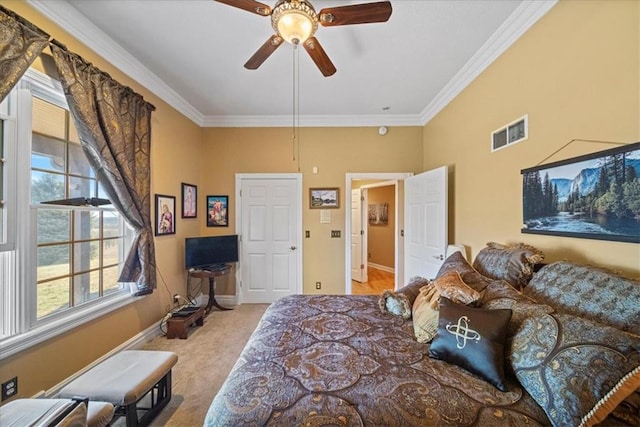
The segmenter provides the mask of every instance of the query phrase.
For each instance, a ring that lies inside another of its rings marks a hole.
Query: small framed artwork
[[[339,208],[339,188],[310,188],[310,209],[335,209]]]
[[[156,236],[163,235],[175,234],[175,214],[176,198],[172,196],[156,194],[155,199],[156,224],[155,233]]]
[[[225,227],[229,226],[228,217],[228,196],[224,195],[207,195],[207,227]]]
[[[368,209],[368,219],[369,225],[388,225],[389,203],[378,203],[376,204],[369,204]]]
[[[182,183],[182,218],[197,218],[197,186],[185,183]]]

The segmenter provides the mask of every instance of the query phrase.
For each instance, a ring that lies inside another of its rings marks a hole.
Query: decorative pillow
[[[541,314],[524,320],[520,329],[513,338],[507,357],[520,383],[544,410],[554,426],[581,425],[593,425],[601,422],[626,398],[640,386],[640,337],[569,314]]]
[[[518,289],[522,289],[530,281],[533,276],[535,264],[542,262],[544,255],[540,250],[524,243],[518,243],[506,246],[493,242],[488,242],[486,247],[479,252],[473,262],[473,267],[481,274],[492,279],[505,280]]]
[[[429,352],[430,356],[459,366],[487,381],[502,391],[506,391],[506,381],[504,367],[505,342],[507,335],[507,328],[512,313],[510,309],[490,310],[469,307],[455,303],[442,296],[440,300],[440,310],[437,334],[430,345]]]
[[[429,284],[421,289],[420,292],[413,305],[412,310],[414,333],[417,341],[421,343],[426,343],[432,340],[437,331],[439,313],[438,308],[440,293],[434,284]]]
[[[480,293],[466,284],[457,271],[453,271],[438,277],[433,283],[440,293],[440,295],[458,303],[469,305],[474,303],[480,299]]]
[[[507,282],[503,280],[494,280],[486,288],[477,304],[478,307],[492,310],[497,309],[512,309],[512,315],[509,323],[508,336],[511,337],[516,333],[524,319],[533,315],[550,313],[555,312],[553,308],[546,304],[540,304],[516,289]]]
[[[453,271],[457,271],[460,275],[463,281],[469,286],[481,293],[492,280],[484,276],[474,269],[465,258],[461,252],[455,252],[448,257],[447,257],[441,266],[435,278],[437,278]]]
[[[378,300],[378,304],[381,311],[390,313],[407,319],[411,318],[412,312],[412,307],[417,296],[421,288],[428,284],[429,280],[419,276],[415,276],[410,279],[408,284],[394,292],[386,290],[384,291]]]
[[[564,261],[559,261],[545,266],[535,274],[533,278],[524,290],[524,294],[541,303],[549,304],[558,310],[592,320],[625,331],[640,335],[640,282],[622,276],[616,273],[600,268]]]
[[[439,298],[443,296],[457,303],[468,305],[476,302],[480,297],[480,293],[466,285],[459,275],[455,270],[439,277],[428,285],[420,289],[420,293],[414,303],[412,310],[414,331],[417,341],[423,343],[431,341],[437,332],[438,322]]]

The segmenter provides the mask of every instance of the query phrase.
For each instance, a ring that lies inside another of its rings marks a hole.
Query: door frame
[[[413,173],[405,173],[397,172],[395,173],[346,173],[345,198],[345,206],[351,207],[351,198],[352,182],[354,179],[387,181],[385,185],[390,185],[389,181],[394,181],[395,185],[395,211],[398,212],[398,187],[397,182],[414,175]],[[351,222],[350,215],[345,215],[345,294],[352,294],[351,277]],[[398,232],[400,219],[398,215],[395,216],[394,230],[395,242],[394,241],[395,264],[394,287],[398,289],[398,274],[397,274],[399,262],[404,263],[404,259],[400,257],[400,252],[399,247],[400,243],[399,238],[400,233]]]
[[[296,184],[296,190],[299,197],[299,203],[296,210],[296,218],[298,222],[298,227],[296,239],[296,243],[295,260],[297,267],[295,290],[296,294],[302,294],[303,288],[302,280],[303,274],[302,270],[303,266],[303,242],[302,238],[303,220],[303,173],[235,173],[235,219],[236,233],[239,237],[239,255],[240,255],[235,274],[235,297],[238,304],[242,304],[241,281],[243,264],[242,255],[243,248],[242,229],[242,205],[241,192],[243,180],[261,180],[284,179],[294,179]]]

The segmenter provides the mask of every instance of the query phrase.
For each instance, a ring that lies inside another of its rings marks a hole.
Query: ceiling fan
[[[323,26],[333,26],[385,22],[390,18],[392,11],[391,1],[386,1],[326,8],[317,13],[309,0],[278,0],[273,8],[254,0],[214,0],[262,16],[270,16],[272,26],[276,33],[269,38],[244,65],[246,69],[256,69],[285,41],[295,45],[302,44],[305,49],[325,77],[333,75],[337,70],[318,41],[314,36],[319,23]]]

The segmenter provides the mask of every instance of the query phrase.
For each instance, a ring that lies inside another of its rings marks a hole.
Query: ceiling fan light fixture
[[[318,27],[318,17],[313,7],[304,0],[283,0],[275,6],[271,15],[273,28],[282,38],[292,44],[296,45],[305,41],[315,33]]]

